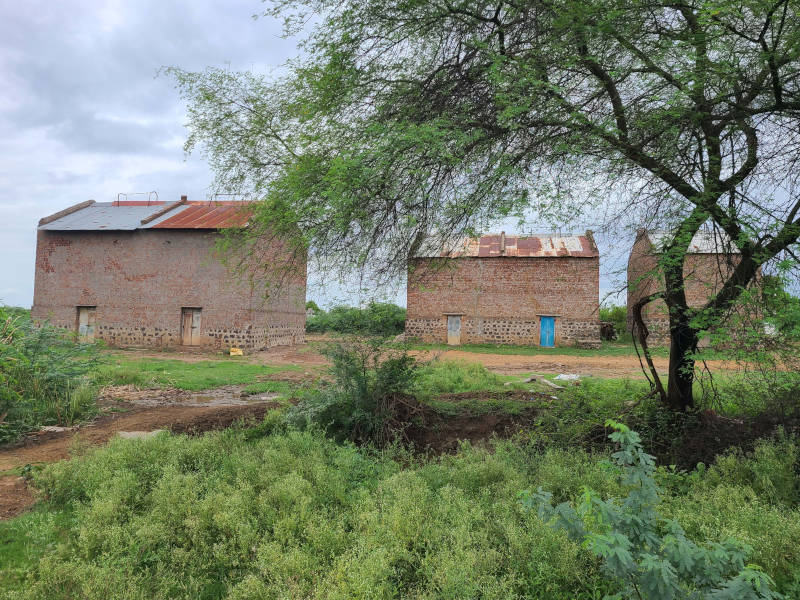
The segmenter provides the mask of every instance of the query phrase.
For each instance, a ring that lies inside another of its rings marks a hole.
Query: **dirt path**
[[[102,445],[121,432],[150,432],[163,429],[178,433],[197,433],[226,428],[241,419],[261,420],[267,412],[277,407],[278,403],[270,401],[272,394],[245,398],[241,395],[241,386],[233,386],[200,392],[189,392],[174,389],[156,390],[137,390],[128,385],[106,389],[99,400],[103,412],[94,421],[75,428],[51,428],[28,437],[23,442],[0,450],[0,474],[30,464],[50,463],[69,458],[72,449],[83,447]],[[8,472],[0,478],[0,520],[19,515],[36,501],[22,478]]]

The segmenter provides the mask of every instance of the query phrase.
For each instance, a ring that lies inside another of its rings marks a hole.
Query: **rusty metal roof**
[[[176,202],[168,206],[168,202],[121,201],[123,202],[93,202],[76,205],[41,220],[38,228],[43,230],[66,231],[125,231],[154,228],[179,229],[214,229],[245,226],[252,211],[248,209],[249,202]]]
[[[163,218],[155,219],[151,225],[152,228],[185,229],[212,229],[236,227],[242,227],[246,225],[252,212],[247,202],[191,202],[177,210],[168,212]]]
[[[450,248],[446,248],[434,253],[428,252],[417,256],[421,258],[447,257],[451,258],[468,257],[543,257],[598,257],[599,253],[595,244],[589,235],[536,234],[523,236],[498,234],[490,234],[475,238],[464,238]]]

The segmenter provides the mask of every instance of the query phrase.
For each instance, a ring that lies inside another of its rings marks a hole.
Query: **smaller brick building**
[[[33,319],[76,331],[83,339],[100,339],[115,346],[195,346],[212,349],[242,348],[249,351],[304,341],[306,274],[305,257],[289,256],[280,243],[260,248],[257,243],[245,278],[234,276],[213,252],[221,229],[246,226],[250,213],[247,202],[188,202],[184,196],[179,202],[84,202],[41,220],[38,226]],[[280,285],[270,285],[269,277],[281,273]]]
[[[695,234],[689,246],[684,265],[685,292],[689,308],[701,308],[721,287],[739,261],[739,250],[723,232],[704,229]],[[664,289],[663,277],[657,267],[662,247],[673,238],[669,232],[639,229],[629,257],[627,272],[628,329],[632,332],[633,320],[632,308],[639,299]],[[646,305],[642,311],[642,318],[649,332],[648,344],[669,344],[669,314],[664,300],[656,300]]]
[[[480,238],[463,240],[454,249],[410,259],[408,279],[406,335],[428,342],[467,343],[485,343],[554,346],[574,344],[597,345],[599,340],[599,254],[591,232],[581,235],[535,235],[525,236],[487,235]]]

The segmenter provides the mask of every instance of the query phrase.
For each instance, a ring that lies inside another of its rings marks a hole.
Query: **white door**
[[[461,341],[461,315],[447,315],[447,345],[460,345]]]
[[[87,342],[93,342],[94,340],[96,315],[96,307],[77,307],[78,313],[78,336],[80,341]]]
[[[189,346],[195,346],[200,344],[201,312],[201,308],[182,308],[181,330],[182,344]]]

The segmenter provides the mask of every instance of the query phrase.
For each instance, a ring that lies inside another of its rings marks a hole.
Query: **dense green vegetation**
[[[328,311],[319,310],[313,316],[308,318],[306,324],[306,331],[314,333],[332,332],[350,334],[360,334],[390,336],[404,332],[406,312],[405,308],[389,303],[370,302],[366,307],[362,308],[339,306],[332,308]]]
[[[431,459],[414,458],[397,449],[377,453],[331,442],[317,432],[284,431],[277,425],[268,436],[254,438],[247,431],[231,430],[195,438],[164,434],[146,441],[118,440],[83,457],[49,466],[35,477],[49,501],[45,508],[0,526],[0,540],[12,539],[24,526],[26,543],[0,544],[4,591],[12,598],[261,598],[284,597],[331,598],[595,598],[620,590],[589,551],[527,511],[516,500],[518,492],[543,486],[558,501],[578,500],[586,487],[604,498],[625,494],[605,454],[592,455],[580,450],[544,449],[520,441],[494,442],[488,450],[464,446],[457,455]],[[717,542],[733,537],[753,547],[751,557],[788,595],[800,591],[800,515],[794,471],[798,466],[797,442],[763,443],[753,456],[727,455],[721,465],[685,473],[662,469],[655,474],[663,490],[661,513],[680,522],[690,539]]]
[[[608,322],[612,323],[618,340],[631,341],[631,336],[627,329],[627,305],[614,305],[612,306],[601,306],[599,313],[600,320],[603,322]]]
[[[95,346],[75,343],[72,337],[46,324],[38,327],[31,322],[27,311],[2,307],[0,311],[0,444],[14,440],[22,435],[43,425],[71,425],[94,414],[96,392],[89,375],[96,365],[98,358]]]

